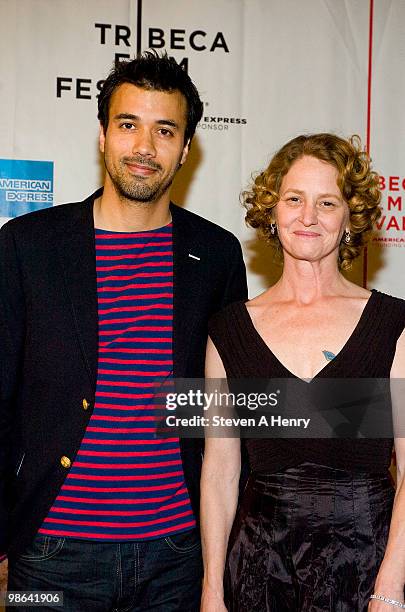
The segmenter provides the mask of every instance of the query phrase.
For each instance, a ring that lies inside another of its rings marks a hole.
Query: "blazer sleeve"
[[[22,365],[23,343],[25,335],[25,301],[20,270],[14,238],[9,223],[0,229],[0,372],[0,556],[5,551],[7,531],[7,507],[6,488],[13,469],[11,457],[13,428],[15,416],[16,397],[18,392],[18,376]]]
[[[229,261],[227,261],[227,278],[222,297],[220,308],[221,309],[231,303],[238,301],[246,301],[248,298],[248,292],[246,270],[243,258],[241,246],[238,240],[233,235],[232,246],[230,252]]]

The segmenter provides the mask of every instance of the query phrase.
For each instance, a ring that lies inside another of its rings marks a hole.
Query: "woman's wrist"
[[[214,577],[208,578],[210,577],[204,577],[203,584],[203,589],[209,590],[213,592],[220,597],[223,598],[224,595],[223,582],[222,578]]]
[[[390,559],[385,558],[381,564],[376,579],[375,586],[392,588],[399,590],[403,590],[405,582],[405,566],[401,559],[394,561],[391,556]]]
[[[395,599],[400,599],[402,602],[404,599],[404,586],[396,584],[383,582],[375,583],[374,589],[374,593],[378,593],[388,597],[391,597]]]
[[[391,572],[387,573],[380,570],[375,583],[374,592],[380,592],[389,591],[391,592],[400,593],[403,599],[404,593],[404,582],[405,584],[404,576],[401,574],[396,575],[395,573]]]
[[[391,597],[387,597],[383,595],[375,593],[370,596],[370,601],[380,601],[391,606],[402,609],[405,609],[405,604],[403,603],[403,599],[396,599]]]
[[[403,603],[404,601],[404,588],[397,585],[386,583],[381,582],[375,585],[373,592],[374,594]]]

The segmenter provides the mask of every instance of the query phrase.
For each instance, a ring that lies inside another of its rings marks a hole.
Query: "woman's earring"
[[[344,235],[344,242],[348,244],[350,242],[351,236],[350,230],[345,230]]]
[[[277,233],[276,232],[277,228],[276,223],[272,222],[270,224],[270,231],[273,236]]]

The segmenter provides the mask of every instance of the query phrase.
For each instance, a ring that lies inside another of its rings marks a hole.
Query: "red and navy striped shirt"
[[[156,413],[158,401],[155,395],[156,379],[171,379],[173,368],[172,340],[173,332],[173,257],[172,224],[155,230],[134,233],[112,232],[96,229],[96,259],[99,321],[99,343],[98,374],[94,409],[77,455],[62,487],[39,531],[44,535],[118,541],[157,538],[194,528],[195,522],[184,477],[178,438],[156,436]]]

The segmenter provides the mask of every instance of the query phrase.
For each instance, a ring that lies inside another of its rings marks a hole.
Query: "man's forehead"
[[[186,122],[187,110],[187,102],[185,97],[179,90],[167,91],[163,91],[152,89],[148,89],[129,83],[123,83],[116,88],[112,95],[110,103],[110,113],[116,114],[117,113],[126,112],[140,116],[146,113],[151,114],[162,115],[160,118],[167,114],[175,114],[177,119],[182,119]]]

